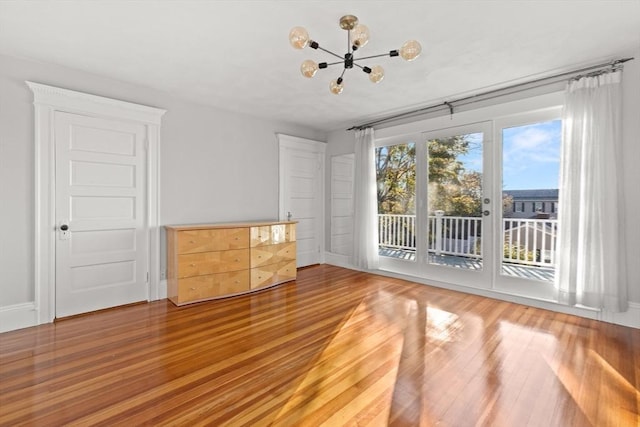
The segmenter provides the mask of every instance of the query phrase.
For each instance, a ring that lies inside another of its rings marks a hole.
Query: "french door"
[[[452,284],[495,290],[506,293],[551,300],[555,300],[554,275],[558,229],[559,193],[558,179],[562,125],[558,106],[484,122],[383,139],[376,152],[380,265],[382,269],[413,275]]]
[[[491,122],[485,122],[405,136],[376,150],[381,267],[446,282],[477,287],[491,287],[493,260],[493,222],[492,177],[486,171],[492,171]]]
[[[559,227],[558,216],[560,154],[562,141],[561,107],[554,107],[495,120],[495,157],[497,166],[496,180],[500,185],[502,205],[494,217],[494,226],[499,255],[495,269],[494,288],[502,292],[551,300],[558,299],[554,285],[557,239]]]

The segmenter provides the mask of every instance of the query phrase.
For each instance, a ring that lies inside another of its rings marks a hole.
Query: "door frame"
[[[34,234],[34,297],[37,324],[50,323],[55,319],[55,191],[56,185],[55,178],[54,113],[58,111],[94,117],[129,121],[145,124],[147,137],[146,180],[146,221],[148,229],[147,249],[148,253],[149,289],[148,296],[149,300],[160,299],[159,290],[160,279],[159,192],[160,172],[159,167],[161,119],[166,110],[84,93],[37,83],[24,81],[34,94],[34,185],[35,189]]]
[[[320,172],[320,186],[319,190],[320,204],[320,218],[317,229],[320,247],[319,250],[319,263],[325,263],[325,222],[326,217],[325,208],[325,163],[326,143],[320,141],[279,133],[275,133],[278,141],[279,161],[279,191],[278,204],[279,202],[278,214],[280,220],[286,220],[287,216],[284,197],[285,189],[285,170],[284,165],[286,161],[285,153],[287,149],[293,149],[311,152],[319,154],[320,162],[319,168]]]

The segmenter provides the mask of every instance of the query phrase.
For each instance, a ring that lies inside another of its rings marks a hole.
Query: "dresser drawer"
[[[194,253],[212,251],[220,251],[234,249],[249,248],[249,228],[230,228],[228,229],[185,230],[177,232],[177,254]]]
[[[222,251],[187,254],[178,255],[178,272],[177,277],[181,278],[240,270],[249,268],[250,264],[250,250],[248,249],[241,249]]]
[[[251,227],[250,232],[251,233],[250,240],[250,245],[253,249],[253,247],[263,246],[272,244],[271,233],[271,226],[257,226],[255,227]]]
[[[295,224],[278,224],[271,226],[271,240],[273,244],[276,244],[289,242],[293,242],[296,240],[295,229]]]
[[[283,261],[295,260],[296,254],[296,242],[291,242],[289,243],[284,243],[278,244],[255,248],[252,248],[251,253],[251,268],[272,264],[276,264]]]
[[[256,289],[295,279],[297,271],[296,268],[296,260],[284,261],[274,264],[267,265],[251,269],[251,289]]]
[[[242,271],[216,274],[187,278],[178,280],[178,304],[218,297],[244,292],[250,290],[250,274],[247,269]]]

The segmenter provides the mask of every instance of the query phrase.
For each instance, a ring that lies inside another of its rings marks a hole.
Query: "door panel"
[[[147,268],[148,233],[145,221],[145,126],[131,123],[55,112],[56,199],[56,317],[68,316],[148,299]],[[66,225],[69,230],[61,231],[61,225]]]
[[[464,126],[425,133],[426,142],[423,146],[426,151],[426,186],[427,218],[423,218],[420,223],[427,225],[427,265],[424,270],[431,277],[450,282],[477,287],[491,288],[492,266],[492,218],[495,203],[491,200],[491,188],[492,180],[483,172],[491,169],[491,126],[487,122]]]
[[[557,298],[554,285],[558,223],[559,173],[562,138],[562,124],[559,107],[510,117],[496,122],[499,174],[502,193],[502,210],[496,220],[496,227],[500,232],[496,234],[497,263],[495,288],[501,291],[547,299]]]
[[[290,212],[292,220],[298,221],[296,229],[297,253],[297,266],[300,267],[320,263],[323,244],[323,227],[324,217],[322,200],[323,196],[323,167],[324,151],[319,142],[312,143],[308,141],[297,143],[298,138],[279,135],[281,140],[280,149],[281,169],[280,173],[281,183],[280,217],[285,220]]]
[[[377,147],[376,154],[380,268],[452,283],[487,288],[491,286],[491,229],[492,203],[490,199],[490,180],[482,172],[490,169],[491,126],[487,122],[450,128],[399,137]]]
[[[354,210],[354,155],[352,154],[333,156],[331,160],[331,246],[330,250],[333,254],[337,254],[345,256],[351,256],[353,251],[353,228],[354,224],[353,220]]]

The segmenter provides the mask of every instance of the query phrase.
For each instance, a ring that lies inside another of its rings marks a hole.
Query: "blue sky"
[[[524,189],[558,189],[560,149],[562,125],[561,119],[547,122],[517,127],[503,129],[503,190]]]
[[[503,190],[526,189],[558,189],[558,183],[561,133],[561,120],[552,121],[503,129]],[[470,143],[469,154],[457,157],[465,166],[466,170],[482,171],[482,133],[466,135]]]

